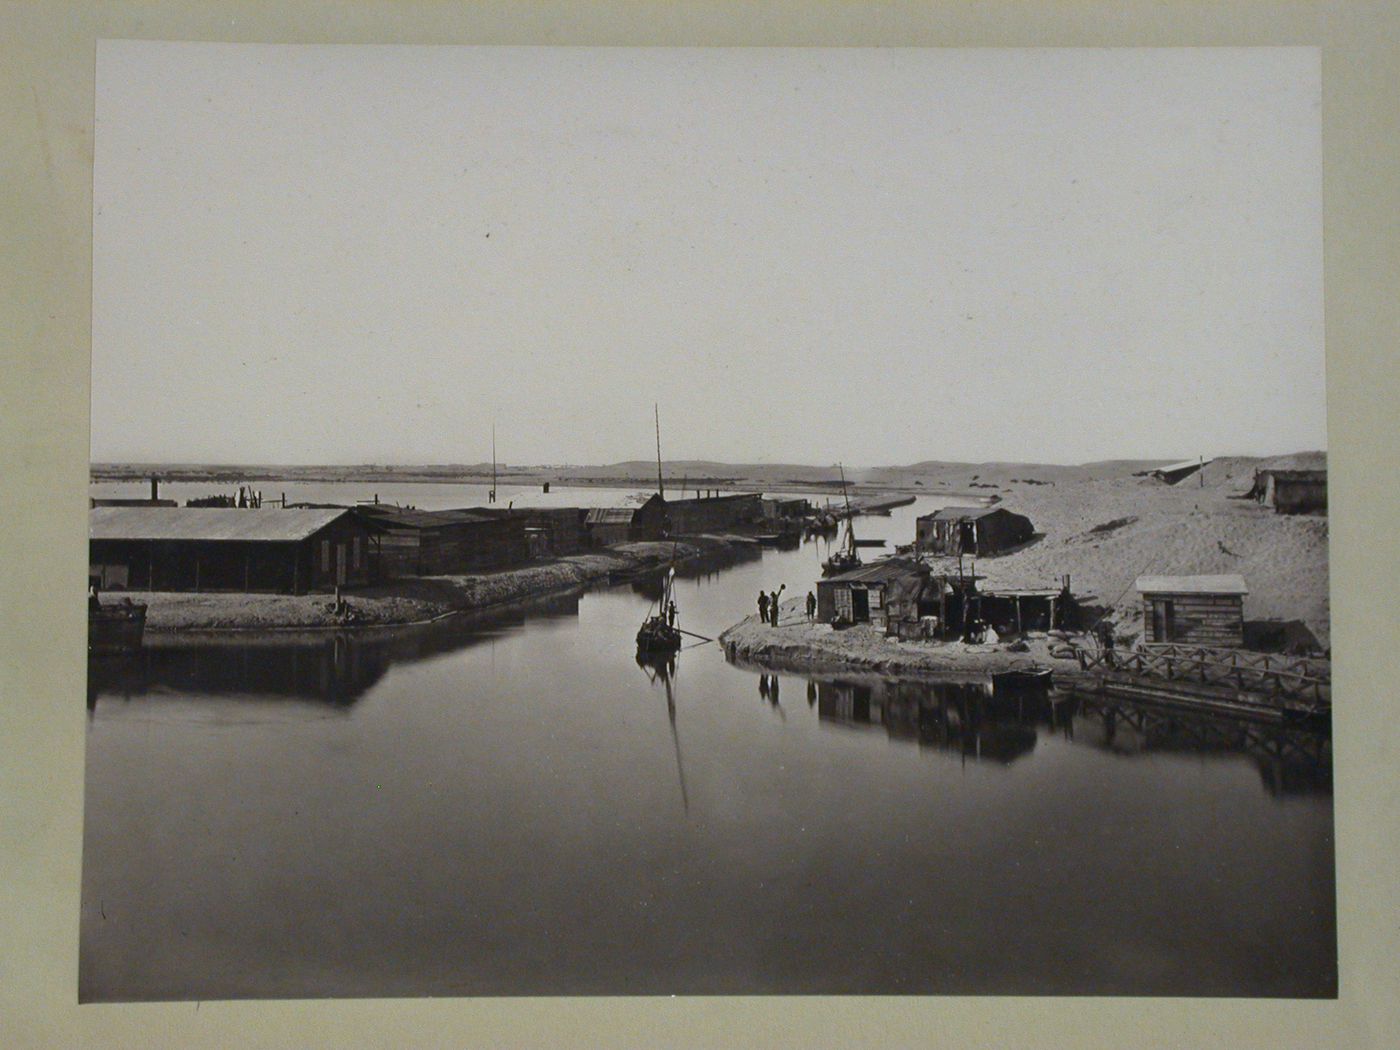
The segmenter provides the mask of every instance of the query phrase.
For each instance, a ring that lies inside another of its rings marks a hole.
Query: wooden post
[[[1020,596],[1016,595],[1014,598],[1015,605],[1017,630],[1018,634],[1023,634],[1022,616]]]

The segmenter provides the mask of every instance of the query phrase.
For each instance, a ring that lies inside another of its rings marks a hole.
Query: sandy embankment
[[[674,556],[682,560],[724,546],[723,540],[699,538],[681,543],[631,543],[509,570],[469,575],[407,578],[347,591],[348,614],[336,616],[331,597],[325,594],[300,595],[159,593],[131,594],[132,599],[147,603],[147,631],[336,628],[420,623],[454,612],[478,610],[525,599],[576,590],[616,572],[644,571],[662,567]]]
[[[1066,574],[1090,621],[1104,615],[1123,645],[1131,645],[1142,633],[1141,598],[1133,587],[1139,575],[1241,574],[1250,588],[1244,607],[1247,640],[1291,624],[1286,638],[1324,649],[1330,646],[1328,579],[1328,521],[1325,515],[1283,516],[1240,496],[1249,489],[1256,467],[1325,467],[1325,458],[1317,453],[1270,460],[1224,458],[1207,466],[1203,475],[1176,486],[1133,476],[1129,468],[1105,464],[1102,473],[1066,469],[1041,471],[1025,465],[984,466],[929,477],[929,484],[980,485],[1006,508],[1030,517],[1038,537],[1015,552],[975,560],[982,588],[1057,587]],[[800,669],[842,669],[894,673],[981,671],[1036,664],[1072,672],[1078,664],[1050,657],[1046,638],[1028,638],[1029,652],[1015,654],[1006,648],[948,643],[899,642],[865,625],[838,632],[825,625],[809,625],[797,607],[785,608],[783,625],[775,630],[750,617],[721,635],[727,652],[739,659]],[[935,571],[957,572],[955,559],[933,562]]]
[[[1312,634],[1320,648],[1330,647],[1328,520],[1325,515],[1282,515],[1239,496],[1249,490],[1256,467],[1325,466],[1325,458],[1314,453],[1271,460],[1224,458],[1207,465],[1202,479],[1193,477],[1176,486],[1130,475],[1035,485],[1033,471],[1020,471],[1021,482],[1002,481],[997,488],[1004,507],[1029,516],[1042,538],[1011,554],[976,561],[977,573],[987,577],[984,586],[1054,586],[1065,573],[1071,576],[1072,590],[1090,606],[1106,610],[1122,641],[1131,643],[1141,632],[1141,600],[1133,585],[1140,575],[1241,574],[1250,588],[1243,609],[1247,624],[1299,622]]]
[[[837,631],[829,625],[807,621],[803,607],[805,598],[783,602],[777,628],[761,622],[753,615],[721,633],[719,640],[728,658],[793,671],[839,670],[963,678],[972,673],[1048,666],[1060,673],[1078,672],[1078,661],[1051,656],[1051,645],[1062,646],[1063,642],[1043,635],[1026,639],[1027,651],[1014,651],[1003,645],[976,645],[959,642],[902,641],[885,637],[882,632],[866,624]]]

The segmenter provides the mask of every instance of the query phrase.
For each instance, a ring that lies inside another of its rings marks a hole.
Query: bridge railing
[[[1318,705],[1330,703],[1330,669],[1323,675],[1315,660],[1310,666],[1304,658],[1297,658],[1293,664],[1280,666],[1270,662],[1271,655],[1238,650],[1174,645],[1147,646],[1134,650],[1090,650],[1074,647],[1081,670],[1132,674],[1175,681],[1189,681],[1211,684],[1231,685],[1241,690],[1272,697],[1308,701]]]

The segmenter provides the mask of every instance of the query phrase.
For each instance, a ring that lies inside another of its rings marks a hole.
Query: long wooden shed
[[[1142,576],[1136,582],[1136,588],[1142,597],[1144,626],[1143,641],[1147,643],[1183,643],[1215,647],[1239,647],[1243,645],[1243,598],[1249,592],[1244,577],[1234,574],[1219,575],[1173,576]]]
[[[226,591],[296,593],[366,582],[370,574],[371,535],[365,524],[346,508],[270,509],[137,507],[117,506],[90,509],[90,579],[104,589],[183,591]]]
[[[356,509],[377,538],[377,574],[386,577],[419,575],[424,576],[460,574],[503,568],[529,560],[525,515],[503,509],[479,508],[427,511],[374,503]]]

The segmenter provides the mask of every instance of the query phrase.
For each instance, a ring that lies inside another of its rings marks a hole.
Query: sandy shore
[[[148,632],[174,632],[188,630],[282,630],[386,626],[426,622],[454,612],[475,611],[522,600],[580,589],[614,574],[660,570],[674,556],[681,560],[726,548],[728,541],[720,537],[698,537],[677,543],[633,543],[496,572],[467,575],[399,579],[346,592],[347,612],[337,616],[332,598],[325,594],[293,595],[226,593],[131,593],[124,595],[148,605],[146,628]]]
[[[730,659],[782,670],[800,671],[855,671],[892,675],[965,678],[970,674],[1012,669],[1051,667],[1057,674],[1078,675],[1078,661],[1051,656],[1051,648],[1064,646],[1059,639],[1043,635],[1026,637],[1026,651],[1014,651],[1004,645],[975,645],[957,641],[947,642],[899,641],[866,624],[837,631],[829,625],[808,621],[803,610],[804,598],[782,603],[778,627],[762,623],[753,615],[720,634],[719,641]]]

